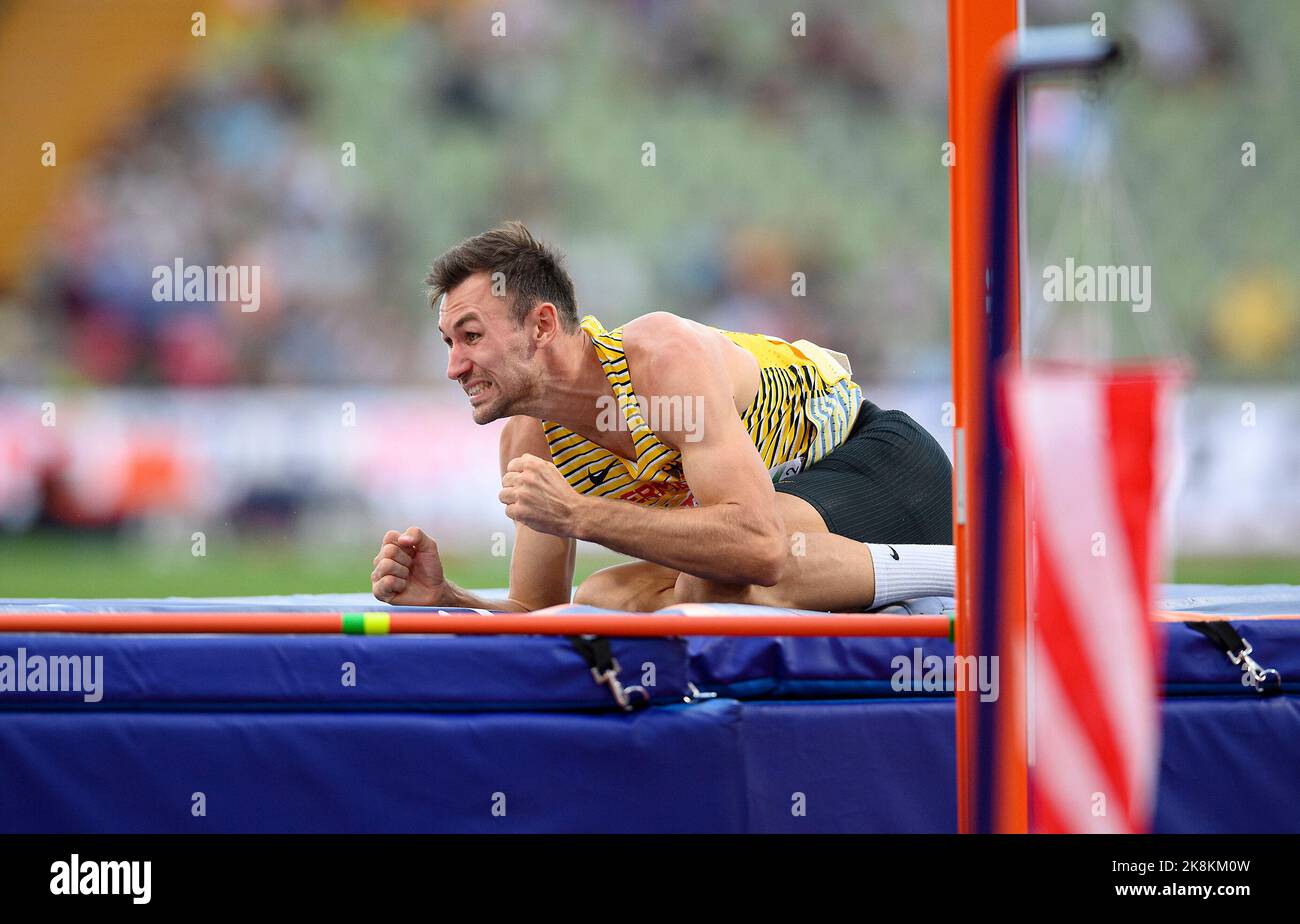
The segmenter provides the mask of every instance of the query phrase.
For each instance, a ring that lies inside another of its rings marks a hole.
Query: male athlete
[[[873,406],[851,380],[844,358],[810,343],[720,330],[663,312],[649,313],[611,331],[578,311],[574,288],[558,253],[512,222],[465,241],[438,258],[427,280],[440,331],[449,351],[447,377],[462,386],[477,424],[508,417],[500,439],[501,500],[516,529],[507,600],[485,600],[457,586],[444,573],[435,541],[418,527],[385,534],[371,578],[375,598],[394,604],[528,611],[570,602],[577,539],[588,540],[639,560],[602,569],[581,584],[572,602],[628,611],[651,611],[680,602],[739,602],[831,611],[861,610],[916,596],[953,593],[950,462],[936,441],[907,415]]]

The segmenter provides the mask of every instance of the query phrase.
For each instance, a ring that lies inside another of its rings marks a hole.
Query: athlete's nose
[[[450,380],[458,381],[465,377],[472,370],[472,363],[460,350],[459,344],[455,344],[450,348],[446,375]]]

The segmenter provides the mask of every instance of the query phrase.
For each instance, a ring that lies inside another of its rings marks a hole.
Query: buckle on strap
[[[1227,656],[1231,663],[1242,670],[1241,682],[1243,686],[1254,689],[1256,693],[1282,692],[1282,677],[1277,669],[1266,669],[1251,657],[1253,646],[1226,620],[1186,621],[1188,628],[1207,638]],[[1269,685],[1270,675],[1274,685]]]
[[[683,701],[688,704],[693,704],[717,698],[719,694],[713,691],[702,691],[692,682],[687,682],[688,693],[684,696]]]
[[[649,704],[650,696],[646,689],[641,685],[624,686],[619,679],[620,665],[612,654],[609,639],[593,635],[569,636],[570,642],[587,663],[594,682],[607,687],[616,703],[622,710],[629,712]]]
[[[639,707],[648,705],[650,697],[647,690],[640,685],[624,686],[620,681],[618,675],[620,668],[616,659],[611,659],[611,666],[603,671],[596,667],[592,667],[590,671],[595,682],[599,685],[607,685],[616,703],[625,711],[629,712]]]
[[[1233,664],[1239,666],[1243,672],[1241,679],[1242,685],[1253,688],[1259,693],[1267,692],[1265,686],[1270,674],[1275,680],[1279,691],[1282,683],[1280,673],[1275,669],[1265,669],[1251,657],[1254,648],[1245,638],[1241,637],[1243,648],[1238,652],[1227,651],[1226,655]]]

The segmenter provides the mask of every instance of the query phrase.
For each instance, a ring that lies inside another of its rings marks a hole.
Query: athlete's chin
[[[472,408],[472,418],[477,425],[484,425],[490,423],[504,416],[509,416],[503,402],[495,401],[490,401]]]

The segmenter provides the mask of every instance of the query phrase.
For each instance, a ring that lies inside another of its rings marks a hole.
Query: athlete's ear
[[[539,347],[548,343],[561,333],[562,329],[559,321],[557,308],[552,302],[542,301],[533,310],[530,317],[532,324],[529,332],[534,346]]]

